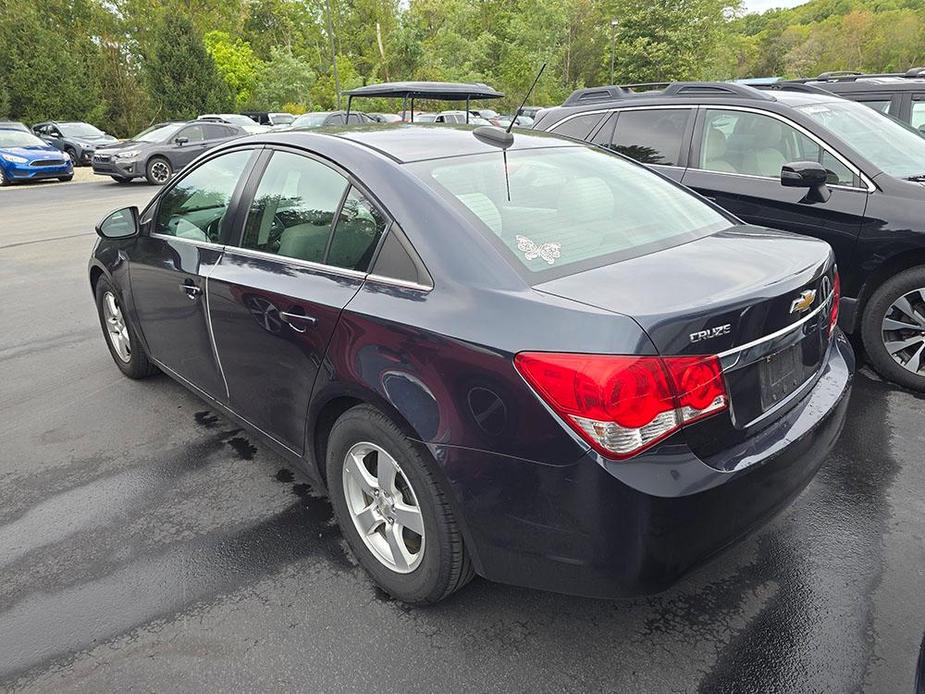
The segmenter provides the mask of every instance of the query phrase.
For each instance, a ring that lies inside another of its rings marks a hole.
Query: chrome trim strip
[[[243,248],[236,246],[228,245],[224,247],[226,254],[231,253],[259,259],[263,259],[278,262],[282,264],[288,264],[332,274],[340,275],[352,278],[362,279],[366,277],[368,273],[343,268],[339,268],[321,263],[278,255],[256,250]]]
[[[799,320],[775,332],[752,341],[743,345],[727,350],[716,355],[720,359],[749,349],[787,334],[798,328],[807,322],[829,305],[834,294],[834,289],[825,300],[814,310]]]
[[[202,241],[153,232],[148,235],[153,238],[170,241],[180,241],[194,246],[218,250],[222,250],[225,246],[217,243]]]
[[[209,292],[209,278],[205,276],[203,281],[204,287],[206,314],[206,319],[210,341],[217,364],[224,384],[226,395],[230,404],[230,391],[221,361],[214,335],[211,316]]]
[[[425,285],[410,281],[398,279],[380,275],[370,274],[366,276],[367,281],[398,286],[404,288],[425,292],[429,292],[433,289],[433,285]]]

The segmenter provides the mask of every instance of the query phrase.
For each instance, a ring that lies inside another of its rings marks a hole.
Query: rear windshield
[[[470,218],[478,229],[494,240],[505,255],[539,281],[644,254],[699,238],[731,226],[729,220],[692,194],[639,165],[612,154],[587,147],[555,147],[507,152],[505,160],[502,152],[416,162],[408,165],[416,174]]]

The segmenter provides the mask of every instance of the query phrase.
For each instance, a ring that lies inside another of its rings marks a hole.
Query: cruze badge
[[[548,264],[552,265],[560,256],[561,245],[558,243],[546,243],[538,245],[528,238],[517,234],[516,239],[518,249],[523,252],[526,260],[533,260],[539,257]]]
[[[713,328],[692,333],[689,336],[691,344],[729,334],[731,331],[731,324],[724,324]]]
[[[791,314],[805,311],[811,307],[815,300],[816,296],[816,290],[804,290],[797,299],[793,300],[790,307],[790,312]]]

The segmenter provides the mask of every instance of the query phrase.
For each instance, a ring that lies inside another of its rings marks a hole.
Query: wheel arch
[[[870,299],[879,287],[892,276],[918,266],[925,266],[925,247],[896,253],[881,262],[865,281],[858,296],[858,307],[849,326],[849,332],[855,332],[859,330],[864,312]]]

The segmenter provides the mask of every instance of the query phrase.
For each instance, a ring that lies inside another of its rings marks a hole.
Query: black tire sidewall
[[[902,272],[883,283],[873,294],[865,306],[861,328],[862,339],[867,356],[874,369],[884,378],[912,390],[925,391],[925,376],[918,376],[905,369],[893,359],[884,346],[882,337],[881,324],[888,308],[897,298],[914,289],[925,287],[925,266],[919,266]]]
[[[169,182],[172,177],[174,172],[169,160],[161,156],[154,156],[146,162],[145,171],[146,180],[151,184],[161,186]],[[159,162],[162,162],[167,166],[170,173],[163,183],[155,181],[151,173],[151,170],[154,164]]]
[[[106,277],[101,277],[97,282],[95,290],[95,297],[98,315],[105,343],[117,367],[127,376],[134,379],[143,378],[151,373],[152,368],[139,338],[126,311],[121,296]],[[106,325],[103,308],[103,297],[108,292],[112,293],[121,312],[129,334],[130,342],[130,358],[128,362],[124,362],[115,351],[110,339]]]
[[[358,561],[380,587],[392,595],[408,603],[426,603],[438,600],[446,594],[452,568],[451,564],[449,530],[430,472],[425,469],[427,462],[424,455],[405,438],[397,427],[375,408],[366,405],[356,407],[346,413],[335,423],[328,441],[326,470],[329,496],[342,532]],[[398,461],[416,496],[422,513],[425,532],[424,556],[416,569],[408,574],[399,574],[387,568],[368,549],[358,533],[348,509],[343,486],[343,467],[346,454],[354,444],[365,441],[381,446]]]

